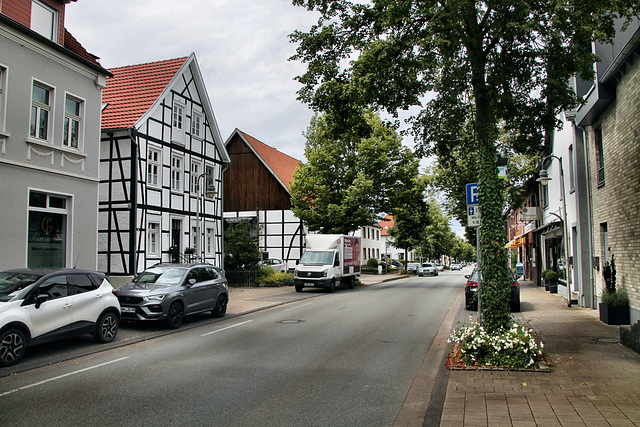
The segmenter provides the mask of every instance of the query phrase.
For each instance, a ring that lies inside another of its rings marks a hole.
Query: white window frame
[[[197,111],[193,111],[191,121],[191,136],[199,139],[203,139],[203,114]]]
[[[84,123],[82,119],[84,117],[85,101],[79,97],[69,93],[65,93],[64,116],[62,145],[67,148],[83,151],[83,145]],[[77,136],[76,147],[72,146],[69,140],[69,135],[67,132],[68,122],[77,122]],[[67,99],[78,103],[78,115],[67,111]]]
[[[210,179],[211,180],[211,184],[215,184],[214,174],[215,168],[214,166],[205,164],[204,172],[208,175],[204,178],[208,180]],[[211,200],[215,198],[216,196],[214,193],[213,197],[209,197],[206,190],[209,184],[209,182],[204,182],[203,184],[205,189],[205,193],[204,197]]]
[[[192,160],[191,164],[190,183],[190,190],[192,194],[196,195],[200,192],[199,184],[200,168],[202,164],[200,161]]]
[[[147,254],[153,256],[159,256],[161,247],[160,236],[161,236],[160,229],[160,223],[155,221],[149,221],[147,228]]]
[[[10,136],[5,133],[6,129],[6,98],[8,75],[8,67],[0,63],[0,136]]]
[[[214,230],[211,226],[206,228],[205,243],[205,255],[208,256],[213,256],[214,254],[214,249],[215,235]]]
[[[58,40],[58,20],[59,18],[57,10],[42,2],[37,0],[32,0],[32,4],[30,22],[30,28],[34,31],[50,40],[57,42]]]
[[[55,112],[54,110],[55,88],[43,82],[33,79],[31,87],[31,106],[28,136],[37,141],[44,141],[52,144],[52,137],[54,130],[54,119]],[[43,110],[47,112],[47,125],[45,139],[37,130],[32,134],[32,124],[35,120],[36,124],[41,120]],[[49,95],[48,104],[47,104],[34,100],[33,95],[34,87],[37,87],[46,91]],[[35,108],[35,118],[33,117],[34,113]]]
[[[151,146],[148,146],[147,159],[147,185],[153,187],[157,188],[161,187],[161,183],[162,175],[160,172],[162,167],[162,152],[161,150]],[[156,160],[152,158],[151,153],[157,156]],[[154,182],[152,178],[155,178],[155,182]]]
[[[170,185],[171,191],[178,192],[182,192],[183,190],[182,184],[183,180],[184,166],[184,158],[181,156],[175,154],[171,156],[171,181]],[[175,163],[177,162],[181,163],[178,165]]]
[[[172,141],[184,144],[185,138],[185,119],[186,105],[182,102],[174,99],[173,103],[171,116],[172,134]]]

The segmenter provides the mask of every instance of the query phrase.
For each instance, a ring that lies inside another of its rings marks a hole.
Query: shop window
[[[67,230],[68,215],[67,210],[68,198],[36,191],[31,191],[29,195],[27,262],[28,268],[47,267],[66,267],[67,242],[68,241]]]

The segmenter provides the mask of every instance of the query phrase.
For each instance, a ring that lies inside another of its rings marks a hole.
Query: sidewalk
[[[640,355],[619,343],[619,326],[609,326],[599,321],[598,310],[566,306],[566,300],[557,294],[552,294],[524,280],[521,284],[521,313],[515,316],[524,320],[543,339],[546,358],[552,372],[480,371],[450,371],[440,426],[640,426]]]

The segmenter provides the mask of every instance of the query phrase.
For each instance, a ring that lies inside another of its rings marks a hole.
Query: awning
[[[522,246],[524,242],[524,237],[522,236],[520,236],[515,238],[506,244],[505,248],[509,249],[518,248]]]
[[[556,221],[554,222],[548,223],[541,226],[533,230],[534,233],[539,233],[543,234],[561,227],[561,223],[560,221]]]

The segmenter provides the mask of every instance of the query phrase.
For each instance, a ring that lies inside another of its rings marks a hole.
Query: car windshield
[[[159,285],[164,285],[166,286],[180,284],[181,281],[187,269],[183,267],[157,267],[155,268],[151,268],[138,275],[133,281],[135,283],[151,283]]]
[[[309,265],[331,265],[333,262],[333,251],[306,251],[301,258],[300,264]]]
[[[433,264],[429,263],[424,263],[423,262],[422,267],[433,267]]]
[[[41,275],[26,273],[4,272],[0,272],[0,302],[7,302],[11,300],[20,293],[21,290],[32,284],[42,277]]]

